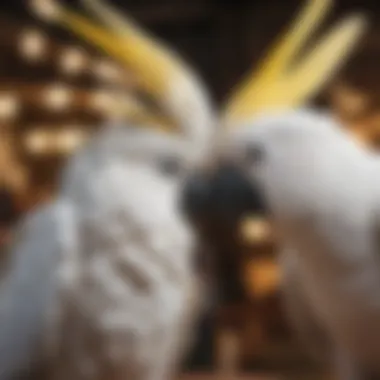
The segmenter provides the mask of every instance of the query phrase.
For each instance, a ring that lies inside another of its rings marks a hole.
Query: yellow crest
[[[332,5],[332,0],[309,0],[290,28],[270,52],[257,71],[251,74],[236,88],[223,110],[222,121],[228,125],[235,125],[244,120],[253,118],[259,112],[280,108],[298,107],[312,98],[350,56],[366,29],[366,21],[361,15],[355,14],[341,20],[327,33],[321,38],[305,54],[300,55],[305,45],[321,25]],[[133,21],[98,0],[82,0],[84,4],[105,26],[104,28],[82,16],[61,6],[50,0],[50,4],[55,4],[55,11],[50,13],[50,18],[64,26],[117,60],[135,75],[141,88],[165,105],[164,109],[169,111],[168,120],[156,121],[172,129],[177,123],[190,118],[194,114],[203,112],[201,104],[204,100],[193,84],[195,78],[188,66],[172,51],[140,29]],[[186,92],[190,94],[186,99],[180,97]],[[149,111],[140,109],[140,116]],[[204,117],[204,125],[210,120]],[[154,120],[155,116],[151,114],[150,118]],[[171,118],[172,124],[167,124]]]
[[[105,27],[100,25],[52,0],[48,0],[50,8],[49,12],[45,12],[42,3],[37,11],[39,16],[63,26],[116,60],[136,78],[137,83],[143,91],[152,96],[160,103],[164,103],[163,110],[168,113],[167,118],[156,118],[152,112],[148,117],[169,129],[173,128],[178,119],[178,113],[176,109],[180,96],[175,93],[177,84],[182,85],[184,91],[176,91],[182,93],[186,91],[191,92],[194,87],[195,77],[190,69],[174,52],[163,45],[150,36],[126,16],[122,16],[110,7],[97,0],[82,0],[85,6]],[[149,111],[139,107],[140,116]],[[114,105],[118,107],[124,103],[117,101]],[[129,107],[124,113],[129,117]],[[124,112],[120,110],[117,114]]]
[[[296,107],[306,102],[318,92],[321,88],[342,65],[353,51],[366,29],[365,19],[360,15],[353,15],[342,20],[329,32],[315,43],[309,52],[297,59],[302,49],[318,28],[332,6],[332,0],[310,0],[306,5],[289,30],[262,63],[258,71],[250,75],[234,92],[227,104],[225,110],[225,121],[230,125],[234,125],[241,121],[254,117],[257,113],[273,109],[282,108]]]

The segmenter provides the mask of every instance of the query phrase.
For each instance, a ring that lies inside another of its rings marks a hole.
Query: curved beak
[[[244,253],[247,249],[247,245],[242,236],[241,228],[245,218],[251,215],[262,216],[267,216],[267,207],[259,189],[251,182],[237,166],[228,161],[224,161],[211,170],[194,172],[187,180],[184,186],[182,196],[182,208],[198,234],[200,242],[203,247],[201,260],[210,260],[211,276],[214,280],[217,302],[222,305],[226,305],[239,303],[249,297],[243,276],[245,255]]]
[[[198,171],[192,174],[187,180],[183,189],[182,198],[182,207],[185,213],[195,225],[217,224],[229,228],[239,222],[248,215],[262,215],[267,213],[267,207],[261,193],[258,189],[245,175],[238,167],[231,163],[227,162],[223,162],[214,170],[207,172]]]

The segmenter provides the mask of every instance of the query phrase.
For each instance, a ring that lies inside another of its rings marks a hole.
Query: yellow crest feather
[[[136,75],[142,88],[159,99],[165,95],[174,81],[180,77],[186,77],[188,74],[188,69],[182,61],[170,50],[162,46],[162,43],[156,44],[154,39],[141,30],[134,22],[125,16],[119,16],[116,11],[96,0],[88,0],[83,3],[106,25],[107,31],[100,28],[83,17],[67,10],[62,11],[60,20],[67,28],[116,59]]]
[[[104,24],[104,29],[86,18],[60,5],[56,7],[54,20],[115,59],[135,76],[139,88],[157,100],[167,116],[167,120],[172,120],[171,125],[183,129],[186,133],[190,132],[195,128],[190,128],[188,109],[192,108],[196,110],[192,115],[194,119],[204,121],[200,116],[208,116],[205,112],[206,107],[202,105],[205,100],[204,91],[197,78],[189,67],[171,50],[142,30],[129,18],[121,15],[110,7],[98,0],[83,0],[84,5]],[[210,117],[204,119],[209,122]]]
[[[295,58],[308,40],[323,20],[331,6],[331,0],[310,0],[307,5],[283,40],[275,48],[261,66],[260,70],[247,78],[234,93],[227,104],[225,114],[226,121],[230,124],[236,124],[238,121],[253,117],[256,113],[273,109],[295,107],[310,99],[345,61],[353,50],[365,30],[366,24],[364,18],[357,16],[348,18],[339,23],[327,36],[318,41],[314,49],[297,63]]]
[[[49,19],[59,23],[86,41],[92,44],[128,67],[137,78],[138,85],[149,94],[160,97],[168,85],[169,79],[175,70],[172,61],[148,39],[144,40],[143,34],[139,32],[137,27],[130,25],[131,30],[121,36],[121,21],[125,30],[128,24],[124,19],[116,21],[116,12],[113,16],[112,11],[97,2],[87,1],[87,5],[91,5],[104,15],[107,20],[107,24],[112,25],[108,30],[99,26],[81,15],[57,4],[54,9],[54,15]],[[128,97],[115,97],[115,101],[110,112],[113,118],[126,118],[131,121],[144,123],[163,130],[168,131],[175,129],[175,123],[167,118],[149,110],[135,99]]]
[[[158,113],[149,111],[146,106],[133,97],[127,97],[124,95],[121,97],[115,97],[115,100],[112,112],[114,118],[119,118],[123,120],[128,119],[129,121],[138,123],[151,128],[156,129],[167,132],[171,132],[176,129],[176,127],[171,120],[170,120],[163,115],[159,115]]]
[[[317,28],[332,4],[331,0],[314,0],[309,2],[301,13],[294,24],[289,31],[271,51],[261,65],[259,70],[253,74],[251,72],[247,78],[235,92],[233,97],[230,99],[227,110],[228,114],[233,114],[238,111],[242,103],[245,103],[245,99],[249,100],[252,95],[276,82],[288,69],[291,62],[298,51]]]
[[[353,16],[345,19],[336,26],[322,42],[299,64],[295,68],[286,79],[287,87],[292,90],[288,96],[289,106],[295,106],[309,99],[316,94],[321,86],[344,64],[347,58],[352,52],[365,31],[365,20],[359,16]]]
[[[139,36],[130,35],[126,38],[103,29],[80,15],[65,9],[60,16],[60,20],[62,24],[82,38],[99,48],[109,55],[120,61],[136,75],[141,85],[147,92],[159,95],[164,92],[168,83],[168,77],[172,71],[162,54],[153,54],[156,59],[152,59],[152,51],[155,47],[147,41],[146,43],[141,43]]]

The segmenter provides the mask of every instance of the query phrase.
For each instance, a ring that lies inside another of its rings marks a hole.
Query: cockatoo
[[[379,158],[361,146],[330,116],[306,109],[275,113],[265,115],[235,131],[226,143],[225,151],[246,174],[255,187],[260,188],[265,197],[269,210],[282,245],[292,250],[283,253],[285,261],[295,260],[296,270],[303,293],[302,302],[308,305],[311,316],[325,332],[327,347],[333,357],[339,379],[369,379],[380,378],[379,358],[380,346],[380,277],[378,256],[377,211],[380,195],[380,187],[376,174],[379,170]]]
[[[299,54],[332,8],[333,0],[309,0],[289,29],[280,39],[256,70],[248,75],[231,93],[219,115],[219,136],[223,136],[224,130],[236,127],[246,120],[252,120],[257,114],[283,108],[297,107],[311,100],[345,63],[353,52],[366,29],[366,23],[362,14],[354,14],[341,20],[324,36],[310,45],[306,54]],[[225,233],[229,230],[236,229],[240,222],[247,214],[255,213],[262,217],[266,211],[265,203],[258,191],[247,183],[247,179],[237,173],[234,167],[226,162],[216,173],[213,169],[213,163],[208,162],[205,170],[199,170],[189,177],[184,189],[183,202],[186,212],[194,223],[202,227],[204,236],[216,231]],[[219,137],[215,136],[214,149],[217,145]],[[235,274],[241,279],[240,273]],[[241,281],[236,278],[236,283]]]
[[[245,142],[254,141],[259,134],[265,135],[267,129],[272,131],[271,122],[259,121],[260,114],[276,115],[281,111],[296,109],[308,101],[350,56],[365,30],[366,21],[361,15],[354,15],[340,21],[325,39],[321,39],[305,58],[299,52],[321,21],[333,3],[329,1],[310,1],[285,37],[263,63],[258,73],[240,87],[227,105],[225,113],[221,121],[226,130],[225,137],[220,139],[221,161],[230,168],[231,181],[219,181],[220,175],[223,169],[199,171],[189,179],[186,189],[187,193],[197,193],[198,204],[194,202],[190,209],[194,214],[199,208],[199,217],[204,220],[232,225],[237,228],[243,217],[253,213],[267,216],[272,213],[271,192],[275,192],[279,205],[300,210],[308,204],[300,205],[297,189],[301,192],[308,188],[312,194],[310,184],[316,184],[319,177],[315,174],[312,162],[307,167],[302,154],[315,154],[315,159],[324,160],[324,164],[337,168],[324,154],[324,145],[315,139],[314,145],[303,144],[303,136],[308,137],[308,124],[313,124],[313,119],[324,119],[319,124],[332,125],[331,118],[327,116],[316,116],[309,112],[289,114],[280,113],[272,119],[279,132],[275,140],[278,145],[271,147],[272,140],[268,141],[270,151],[267,154],[264,143],[263,149],[249,148]],[[335,347],[331,343],[331,337],[315,310],[313,300],[309,297],[301,270],[298,246],[290,245],[285,240],[279,256],[282,272],[282,285],[284,304],[291,323],[301,339],[308,345],[308,349],[323,361],[331,361],[331,357],[336,355]],[[284,130],[296,120],[300,131],[298,141],[299,149],[290,150],[292,139],[287,132],[281,133],[281,125]],[[302,176],[296,169],[298,166],[304,170],[313,180],[301,180]],[[278,167],[267,164],[266,157],[271,160],[271,154],[276,155]],[[221,203],[215,194],[224,195],[225,203]],[[263,189],[267,176],[270,180],[271,186]],[[229,213],[224,219],[219,217],[226,209]],[[354,152],[357,148],[354,143],[347,142]],[[263,158],[262,168],[254,162]],[[326,168],[326,176],[334,172]],[[295,186],[290,190],[286,187],[289,183]],[[202,207],[195,208],[200,203],[199,199],[203,200]],[[346,357],[339,352],[339,361]],[[338,130],[326,126],[323,130]],[[321,203],[325,208],[327,203],[321,199]],[[263,178],[256,179],[262,172]],[[241,276],[241,269],[235,276]],[[295,166],[294,170],[290,169],[291,164]],[[246,195],[242,203],[242,194]],[[344,136],[344,141],[351,141]],[[345,191],[351,189],[346,186]]]
[[[180,212],[179,204],[180,190],[186,174],[201,158],[213,132],[214,118],[212,107],[207,94],[199,80],[173,53],[148,36],[130,21],[97,1],[86,1],[89,7],[108,28],[104,29],[55,3],[50,8],[42,7],[43,14],[100,47],[113,48],[108,52],[122,63],[127,62],[129,70],[139,79],[142,88],[152,95],[176,129],[161,130],[158,118],[150,117],[149,112],[136,108],[139,121],[105,126],[68,162],[62,176],[56,201],[31,213],[17,234],[10,253],[11,261],[0,288],[0,380],[8,380],[17,377],[59,379],[113,379],[158,380],[170,378],[175,372],[184,351],[188,346],[193,324],[200,304],[195,269],[195,238],[189,225]],[[115,105],[120,108],[121,101],[115,98]]]

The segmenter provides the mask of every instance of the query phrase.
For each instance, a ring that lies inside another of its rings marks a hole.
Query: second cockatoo
[[[311,184],[315,184],[319,173],[314,173],[314,168],[311,162],[307,165],[303,157],[309,151],[309,159],[313,154],[327,166],[331,161],[324,155],[325,147],[316,140],[313,147],[305,144],[305,152],[287,150],[283,152],[281,143],[283,138],[285,150],[292,141],[287,132],[281,133],[281,125],[291,124],[292,120],[290,116],[280,110],[294,110],[306,103],[339,68],[352,52],[363,34],[366,23],[361,14],[342,19],[327,37],[320,39],[306,56],[300,53],[309,37],[313,34],[332,4],[330,1],[310,1],[293,26],[276,48],[263,63],[260,71],[241,86],[227,105],[224,117],[221,121],[227,130],[227,143],[222,139],[220,148],[223,166],[228,165],[231,169],[231,181],[218,181],[223,169],[199,171],[188,181],[187,194],[197,193],[198,203],[189,204],[192,197],[188,195],[188,203],[193,214],[197,213],[202,220],[207,220],[213,224],[223,222],[222,216],[229,212],[225,218],[229,227],[238,228],[243,218],[251,215],[271,218],[271,195],[264,190],[276,192],[276,199],[282,206],[291,208],[302,199],[294,189],[297,185],[303,195],[302,189],[311,189]],[[291,322],[301,338],[308,345],[311,352],[324,361],[330,361],[335,354],[335,348],[331,343],[331,337],[315,311],[313,302],[305,289],[299,261],[298,248],[282,241],[281,255],[282,287],[284,294],[284,303]],[[269,141],[270,152],[258,150],[245,150],[245,141],[249,142],[254,140],[256,126],[264,136],[267,125],[269,130],[273,129],[269,123],[257,121],[261,114],[280,115],[272,118],[280,131],[276,137],[276,146],[272,148]],[[301,150],[303,136],[308,137],[308,120],[313,124],[313,112],[293,117],[300,132],[298,143]],[[261,169],[272,180],[270,189],[262,189],[263,181],[255,180],[256,172],[258,177]],[[279,168],[272,171],[272,166],[266,163],[266,155],[270,158],[273,153],[276,157]],[[257,158],[258,165],[242,164],[244,157],[253,161]],[[236,272],[235,277],[241,277],[241,266],[230,266]],[[296,170],[298,166],[305,169],[303,180]],[[295,168],[293,172],[285,166],[295,164]],[[220,201],[216,194],[224,195],[224,203]],[[294,187],[288,189],[286,184],[291,181]],[[337,174],[326,169],[326,175]],[[198,200],[203,199],[202,207],[194,207],[202,203]],[[263,154],[263,167],[259,166]],[[305,202],[299,209],[309,206]],[[235,262],[242,259],[234,257]],[[236,148],[233,143],[237,138]]]
[[[380,162],[378,156],[361,146],[330,116],[308,109],[263,115],[253,122],[243,125],[227,139],[225,151],[247,176],[255,188],[259,188],[266,200],[271,217],[282,245],[291,249],[283,254],[284,263],[295,260],[294,274],[299,276],[298,286],[302,289],[301,301],[308,305],[308,311],[326,337],[326,349],[331,358],[339,379],[380,379],[380,283],[378,233],[378,207],[380,199],[380,185],[377,174],[380,169]]]

